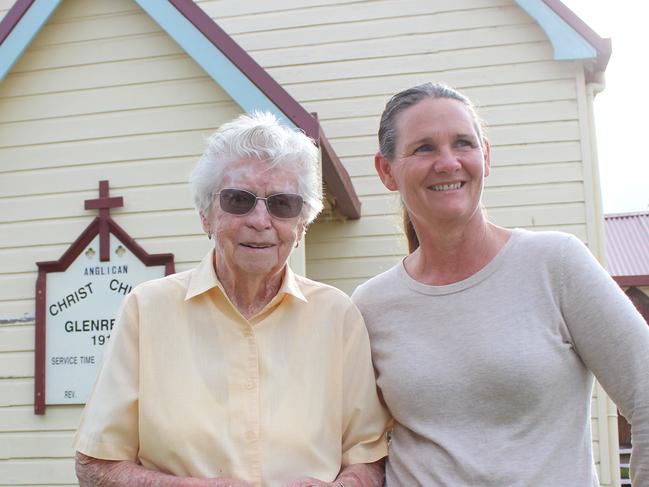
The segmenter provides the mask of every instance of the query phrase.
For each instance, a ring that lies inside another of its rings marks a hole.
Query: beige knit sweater
[[[486,267],[464,281],[444,286],[427,286],[410,278],[401,263],[359,287],[352,297],[367,321],[379,389],[395,420],[387,468],[387,487],[439,486],[522,487],[586,487],[598,485],[593,461],[590,422],[590,402],[594,374],[632,425],[633,442],[632,477],[634,487],[649,487],[649,328],[624,294],[578,239],[561,233],[515,230],[506,245]]]

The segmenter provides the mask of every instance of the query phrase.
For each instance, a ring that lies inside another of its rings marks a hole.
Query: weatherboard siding
[[[265,2],[205,1],[198,3],[307,110],[317,113],[330,142],[348,171],[362,203],[362,218],[358,221],[318,221],[307,231],[307,274],[351,293],[363,281],[394,265],[405,253],[398,198],[386,191],[374,173],[373,156],[377,149],[376,132],[383,105],[394,92],[433,79],[459,88],[475,101],[486,124],[492,150],[492,171],[486,181],[484,201],[489,217],[499,225],[537,230],[560,230],[572,233],[598,251],[597,195],[591,146],[595,142],[588,130],[590,101],[586,98],[582,62],[554,62],[552,46],[539,26],[510,0],[422,1],[385,1],[348,4],[320,1],[283,2],[283,8],[271,10]],[[610,442],[614,426],[608,423],[608,401],[597,388],[593,400],[593,430],[594,454],[602,485],[616,485]]]
[[[178,271],[193,266],[209,248],[193,206],[186,179],[202,150],[204,138],[223,122],[237,115],[242,110],[131,0],[64,0],[0,85],[0,485],[77,485],[73,464],[72,435],[78,423],[81,406],[48,406],[44,416],[34,416],[34,292],[38,261],[57,260],[97,213],[84,210],[84,200],[97,197],[99,179],[109,179],[111,195],[124,197],[124,207],[111,210],[116,221],[150,253],[174,252]],[[11,2],[0,3],[4,15]]]
[[[131,0],[65,0],[0,85],[0,457],[0,485],[75,485],[71,441],[81,406],[48,406],[46,416],[33,415],[34,307],[35,261],[57,260],[97,213],[83,209],[83,199],[96,198],[98,179],[110,179],[112,195],[124,197],[125,206],[111,211],[117,222],[150,253],[174,252],[178,271],[192,267],[208,248],[192,205],[186,180],[202,148],[202,138],[241,109]],[[407,248],[401,233],[398,199],[383,188],[373,169],[378,121],[385,102],[396,91],[427,80],[443,81],[464,91],[478,103],[492,146],[492,172],[486,182],[485,205],[492,221],[510,227],[565,230],[592,244],[592,231],[587,209],[594,204],[585,148],[582,63],[552,61],[553,49],[540,27],[510,0],[383,0],[360,2],[349,0],[218,0],[196,2],[298,101],[310,112],[316,112],[330,141],[348,171],[362,203],[362,219],[357,221],[321,220],[310,227],[306,244],[307,274],[350,292],[360,283],[395,264]],[[600,468],[600,402],[593,398],[595,457]],[[14,2],[0,0],[0,17]]]
[[[208,245],[195,244],[202,231],[194,211],[186,182],[190,171],[203,147],[203,139],[221,123],[240,113],[240,109],[138,6],[127,0],[89,2],[65,0],[0,85],[0,146],[1,171],[0,225],[3,237],[0,252],[0,292],[14,300],[23,300],[23,313],[33,314],[33,291],[31,283],[35,278],[35,261],[55,259],[89,222],[95,212],[83,210],[83,200],[96,197],[98,179],[110,179],[111,194],[124,196],[125,206],[112,212],[127,219],[119,222],[138,239],[173,239],[170,250],[185,260],[178,263],[197,261]],[[0,318],[16,317],[14,305],[11,313],[1,312],[8,299],[0,301]],[[140,224],[144,211],[149,212],[152,224]]]

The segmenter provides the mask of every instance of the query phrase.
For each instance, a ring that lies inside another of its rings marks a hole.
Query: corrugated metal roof
[[[606,249],[609,273],[614,277],[629,276],[649,276],[649,212],[632,213],[605,215]]]

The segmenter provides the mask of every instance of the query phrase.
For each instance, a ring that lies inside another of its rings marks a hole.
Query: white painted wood
[[[56,221],[46,219],[41,221],[31,222],[20,222],[2,225],[3,232],[2,247],[17,247],[33,245],[33,241],[41,244],[70,244],[87,227],[91,220],[90,214],[87,218],[72,218]],[[120,226],[136,239],[180,235],[203,235],[199,219],[193,209],[152,213],[147,214],[143,213],[126,214],[116,220]]]
[[[160,29],[154,20],[149,17],[146,13],[130,2],[117,1],[114,6],[122,5],[126,10],[112,12],[108,15],[70,18],[70,16],[81,7],[87,14],[87,7],[83,6],[76,0],[72,0],[72,4],[60,9],[40,32],[37,40],[30,47],[35,48],[60,44],[128,36],[157,33]],[[73,28],[69,28],[71,23],[77,24]]]
[[[0,433],[0,461],[19,458],[21,459],[46,458],[70,458],[74,456],[74,451],[72,447],[72,441],[73,431],[39,431],[35,432]]]
[[[28,485],[66,485],[76,485],[76,476],[74,473],[74,462],[72,457],[64,459],[33,459],[28,460],[16,459],[9,461],[0,461],[0,477],[6,484],[11,486]]]
[[[68,45],[57,45],[28,49],[15,65],[13,71],[17,73],[39,69],[56,69],[81,64],[87,64],[99,62],[107,63],[129,59],[140,59],[149,56],[181,55],[180,47],[165,34],[160,32],[142,35],[137,43],[127,38],[114,38],[94,40]],[[63,2],[61,8],[66,8],[67,3]]]
[[[463,58],[468,59],[477,49],[481,52],[492,52],[495,47],[503,50],[504,57],[520,55],[520,49],[516,49],[517,41],[527,45],[533,42],[542,42],[543,37],[541,33],[530,39],[528,26],[506,26],[496,30],[491,26],[484,29],[441,33],[437,35],[427,34],[416,40],[436,47],[434,51],[412,52],[412,40],[405,36],[399,39],[375,40],[378,48],[384,47],[390,53],[395,55],[400,54],[399,58],[367,56],[363,59],[351,59],[344,58],[340,60],[333,58],[335,51],[327,53],[331,58],[327,64],[318,64],[302,67],[298,72],[292,64],[287,64],[285,60],[270,71],[279,82],[292,84],[334,79],[344,74],[352,78],[404,73],[427,72],[439,61],[458,68]],[[277,50],[265,52],[259,52],[255,55],[261,59],[267,57],[276,58]],[[448,59],[448,53],[453,53],[455,59]]]
[[[497,167],[512,164],[523,164],[528,163],[532,164],[550,162],[565,162],[581,160],[581,146],[578,141],[562,142],[549,141],[544,143],[519,145],[492,145],[492,159]]]
[[[202,9],[208,13],[214,13],[213,17],[224,18],[254,13],[256,15],[283,10],[290,10],[298,8],[327,6],[332,3],[328,0],[284,0],[280,3],[256,2],[242,2],[239,0],[219,0],[217,3],[212,0],[196,0],[196,2]],[[337,4],[355,3],[356,0],[337,0]]]
[[[360,278],[367,277],[367,271],[369,268],[374,269],[380,269],[379,273],[388,270],[399,256],[379,257],[365,257],[343,258],[338,257],[334,259],[318,260],[311,260],[309,263],[309,273],[311,278],[318,280],[335,279],[343,272],[347,278]]]
[[[157,160],[172,157],[183,157],[192,156],[198,159],[203,149],[203,141],[213,130],[201,130],[125,136],[114,139],[98,139],[77,141],[73,143],[47,144],[38,146],[26,145],[21,147],[5,148],[0,149],[4,170],[15,170],[38,169],[87,164],[101,164],[128,161]],[[120,172],[115,172],[117,177]]]
[[[96,211],[85,210],[82,201],[96,197],[97,189],[80,192],[38,195],[30,198],[10,198],[0,199],[0,222],[22,221],[26,220],[60,218],[67,216],[85,216],[89,218],[88,223],[96,216]],[[190,209],[192,204],[191,196],[187,183],[161,186],[151,186],[128,188],[113,187],[113,193],[124,197],[125,206],[114,210],[112,214],[119,215],[126,212],[138,211],[162,211],[184,209]],[[21,205],[20,213],[10,211],[19,204]]]
[[[343,15],[351,8],[345,5],[359,2],[348,0],[273,0],[261,2],[242,2],[235,0],[201,0],[197,2],[205,12],[213,18],[221,20],[230,17],[242,17],[251,16],[249,23],[255,28],[261,28],[254,22],[259,18],[268,24],[269,20],[266,17],[276,22],[289,22],[289,24],[283,24],[278,27],[293,27],[306,24],[315,25],[324,21],[323,12],[330,17],[336,14],[336,6],[341,12],[338,21],[351,20],[351,10],[348,16]],[[438,12],[450,11],[454,9],[461,10],[471,8],[482,8],[501,5],[509,5],[509,2],[490,0],[463,0],[451,1],[445,0],[437,2],[426,11],[433,9]],[[368,18],[377,13],[365,9],[359,11],[359,18]],[[412,0],[398,4],[404,8],[404,13],[409,12],[412,7]],[[303,17],[299,23],[289,17],[301,14]],[[382,2],[393,8],[397,2]]]
[[[487,209],[488,217],[495,223],[509,228],[520,227],[534,228],[538,226],[565,225],[586,224],[585,211],[583,202],[576,203],[543,205],[534,205],[523,207],[507,207]]]
[[[53,70],[48,70],[45,78],[42,72],[38,71],[20,73],[10,72],[0,86],[0,98],[44,94],[52,97],[69,91],[86,90],[105,87],[120,87],[132,85],[139,83],[155,83],[173,80],[179,80],[197,78],[207,78],[203,70],[185,55],[181,54],[166,56],[161,56],[149,59],[144,62],[140,59],[134,59],[120,60],[110,63],[75,65]],[[79,91],[76,95],[83,97],[85,92]],[[219,87],[214,87],[215,91],[219,91]],[[94,102],[101,103],[100,99]]]
[[[3,102],[0,123],[67,117],[75,115],[87,115],[89,106],[93,109],[92,115],[110,112],[118,112],[128,110],[149,109],[182,105],[201,105],[207,103],[233,103],[230,99],[212,80],[205,77],[166,80],[147,83],[86,89],[80,92],[74,91],[67,91],[15,97],[7,97]],[[166,66],[167,69],[174,70],[181,67],[178,62]],[[31,78],[38,79],[34,73]],[[0,94],[5,90],[0,89]]]
[[[372,238],[364,237],[351,238],[343,240],[326,240],[314,242],[309,242],[307,237],[307,251],[310,261],[314,261],[318,259],[326,259],[334,252],[337,257],[346,258],[362,258],[368,256],[390,256],[394,257],[401,256],[406,250],[405,239],[396,238],[392,236],[384,236]]]
[[[33,326],[19,325],[2,325],[0,328],[0,353],[9,352],[26,352],[34,350],[34,330]]]
[[[96,198],[98,179],[110,178],[112,195],[124,196],[125,206],[111,211],[116,221],[150,253],[174,252],[178,272],[193,267],[209,248],[192,205],[186,181],[209,132],[241,111],[132,0],[65,0],[0,86],[0,397],[0,485],[74,485],[72,454],[66,444],[78,422],[79,407],[49,407],[45,417],[33,415],[33,330],[35,261],[57,259],[96,214],[83,209],[83,199]],[[382,0],[359,2],[352,0],[284,0],[270,3],[259,0],[205,0],[198,3],[308,110],[317,112],[327,135],[350,175],[362,203],[362,220],[345,222],[322,217],[309,229],[304,247],[307,274],[351,293],[359,283],[398,262],[405,252],[398,197],[386,191],[374,173],[373,160],[379,116],[389,96],[402,89],[431,79],[460,88],[480,106],[492,147],[492,172],[486,182],[485,202],[490,219],[503,226],[567,231],[595,245],[590,208],[596,200],[587,166],[590,140],[585,131],[582,64],[552,61],[553,51],[542,30],[510,0]],[[597,462],[600,458],[598,429],[600,421],[593,419]],[[0,0],[0,17],[11,6],[10,0]]]
[[[110,181],[112,187],[119,191],[135,181],[142,181],[152,185],[165,185],[186,184],[189,173],[196,163],[198,155],[181,157],[157,158],[130,161],[119,161],[101,164],[54,167],[45,169],[14,171],[8,171],[3,174],[0,180],[0,189],[5,197],[18,197],[24,195],[24,187],[30,187],[31,195],[46,195],[52,193],[66,193],[86,191],[90,193],[97,190],[97,182],[108,173],[112,174]]]
[[[74,431],[78,425],[79,417],[83,406],[58,406],[48,407],[46,415],[34,415],[33,406],[29,406],[9,407],[0,408],[0,424],[3,424],[3,432],[12,433],[22,432],[53,431]]]
[[[58,260],[69,245],[65,244],[58,245],[30,247],[17,247],[0,250],[0,274],[22,273],[36,271],[36,262],[52,260]],[[209,245],[207,238],[202,233],[190,236],[180,236],[145,238],[138,239],[138,243],[149,253],[159,253],[172,252],[175,256],[175,262],[195,261],[197,255],[202,255],[208,251]],[[3,345],[0,341],[0,351]],[[3,329],[0,328],[0,335]],[[201,228],[197,227],[197,231]]]
[[[264,50],[290,48],[316,44],[321,45],[330,45],[333,49],[337,48],[336,44],[343,42],[362,42],[373,39],[397,38],[401,36],[415,36],[446,33],[461,29],[467,30],[488,27],[506,27],[524,25],[530,30],[531,23],[524,24],[528,19],[521,16],[515,17],[518,12],[512,5],[498,8],[486,8],[474,10],[470,19],[463,18],[466,12],[456,11],[434,14],[429,13],[405,18],[400,16],[377,19],[368,19],[357,22],[335,23],[297,27],[289,30],[280,29],[243,31],[237,32],[236,20],[223,19],[220,24],[234,36],[243,48],[251,52]],[[538,35],[535,30],[531,35]]]
[[[7,378],[12,379],[19,378],[34,377],[34,355],[33,351],[25,352],[11,352],[0,353],[0,378]],[[12,299],[10,295],[8,299]]]
[[[61,143],[148,134],[174,132],[181,129],[192,130],[213,130],[225,120],[229,120],[242,111],[232,100],[224,103],[204,103],[174,107],[152,108],[122,112],[113,112],[43,120],[16,122],[8,125],[0,134],[0,147],[15,147],[38,144]]]
[[[33,323],[35,310],[35,299],[32,297],[31,299],[4,301],[0,301],[0,321],[3,323]]]
[[[68,22],[94,16],[111,15],[132,13],[136,13],[140,11],[139,6],[130,0],[114,0],[110,2],[97,1],[89,2],[82,0],[64,0],[70,5],[65,5],[66,8],[61,8],[57,9],[56,16],[49,23]]]
[[[0,407],[11,406],[29,406],[33,405],[34,397],[34,383],[33,378],[18,378],[12,379],[4,378],[0,380]]]

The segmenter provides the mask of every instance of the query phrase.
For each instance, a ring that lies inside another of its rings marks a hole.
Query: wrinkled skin
[[[179,477],[147,469],[131,461],[112,461],[96,459],[77,452],[76,457],[76,473],[80,483],[80,487],[254,487],[251,483],[241,480],[228,478],[206,479]],[[379,487],[383,484],[384,474],[384,462],[382,460],[369,464],[355,464],[343,469],[335,481],[330,483],[307,477],[300,478],[288,483],[283,487],[350,487]]]

